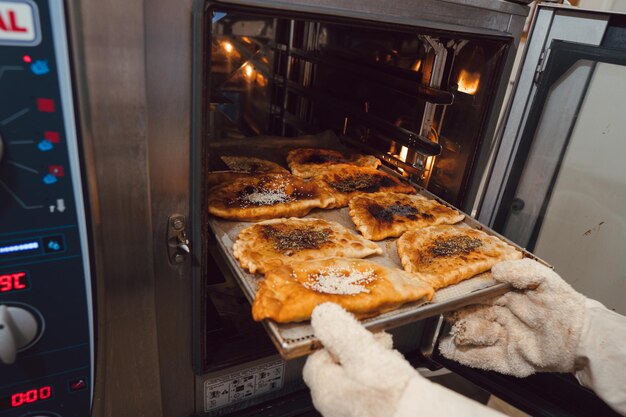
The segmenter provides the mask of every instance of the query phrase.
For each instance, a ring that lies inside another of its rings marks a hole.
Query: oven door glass
[[[626,129],[623,100],[626,94],[626,51],[553,40],[545,69],[541,76],[507,186],[494,225],[496,230],[555,266],[556,270],[579,291],[622,314],[626,314],[626,306],[621,295],[626,293],[626,283],[623,279],[623,272],[626,268],[626,258],[622,254],[626,241],[626,139],[623,134]]]

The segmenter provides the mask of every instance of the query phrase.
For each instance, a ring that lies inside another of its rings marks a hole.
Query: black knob
[[[515,213],[519,212],[520,211],[524,209],[525,203],[524,201],[518,198],[514,198],[511,204],[511,211]]]

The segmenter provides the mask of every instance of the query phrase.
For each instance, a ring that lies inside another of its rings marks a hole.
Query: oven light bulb
[[[231,54],[232,53],[234,48],[232,44],[229,42],[226,41],[222,43],[222,46],[225,51],[227,54]]]
[[[254,70],[252,66],[248,64],[247,63],[244,67],[245,75],[249,78],[251,78],[254,72]]]

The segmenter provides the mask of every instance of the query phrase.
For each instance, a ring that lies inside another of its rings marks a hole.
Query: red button
[[[50,174],[56,177],[63,177],[64,175],[64,170],[63,166],[58,166],[53,165],[49,166],[49,174]]]
[[[37,101],[37,107],[38,111],[43,112],[54,112],[55,110],[55,103],[53,99],[43,98],[38,98]]]
[[[70,384],[70,390],[73,391],[77,391],[86,388],[87,385],[84,379],[77,379],[79,380],[70,381],[69,386]]]
[[[59,134],[58,132],[50,131],[45,131],[44,134],[44,139],[50,142],[51,143],[59,143]]]

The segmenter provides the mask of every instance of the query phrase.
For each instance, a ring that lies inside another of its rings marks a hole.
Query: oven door
[[[622,314],[626,314],[626,305],[620,295],[626,291],[626,283],[622,278],[626,263],[620,252],[626,243],[626,166],[623,162],[626,144],[622,133],[626,127],[622,104],[626,91],[626,53],[624,41],[624,16],[560,8],[540,6],[537,12],[508,115],[502,129],[503,135],[490,175],[486,177],[485,193],[478,219],[555,266],[557,272],[578,291]],[[522,379],[471,369],[441,358],[434,349],[434,360],[534,416],[617,415],[590,391],[581,387],[571,375],[541,374]]]

